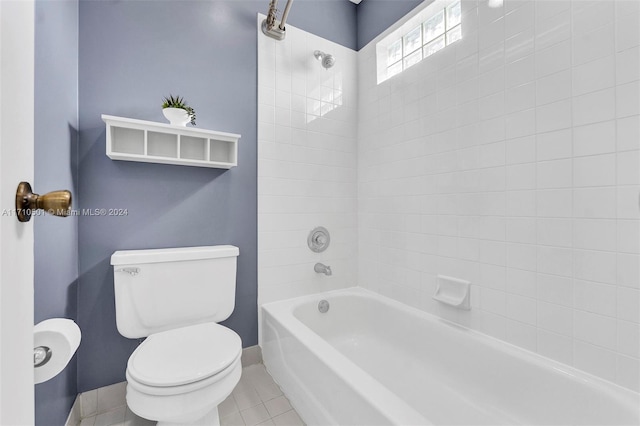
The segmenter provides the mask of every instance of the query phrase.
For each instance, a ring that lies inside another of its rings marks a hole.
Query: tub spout
[[[332,271],[330,266],[327,266],[321,263],[316,263],[314,267],[314,271],[318,273],[322,273],[328,276],[330,276],[332,275]]]

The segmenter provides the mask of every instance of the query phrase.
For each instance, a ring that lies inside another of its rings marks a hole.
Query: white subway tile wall
[[[258,30],[258,256],[259,304],[334,289],[357,285],[357,162],[356,158],[357,102],[357,67],[356,52],[287,24],[286,38],[281,42],[266,37]],[[331,238],[329,247],[324,253],[314,253],[307,246],[307,236],[315,226],[323,226],[329,230]],[[334,67],[326,70],[314,56],[316,49],[331,54],[337,59]],[[334,275],[327,276],[313,272],[316,261],[331,266]],[[258,24],[265,18],[259,15]]]
[[[639,235],[640,143],[639,100],[640,2],[634,0],[570,1],[531,1],[505,0],[503,7],[489,8],[486,1],[462,0],[463,37],[454,45],[436,53],[378,86],[376,79],[375,40],[358,53],[358,285],[639,391],[640,321]],[[452,311],[432,300],[437,273],[472,281],[472,311]]]

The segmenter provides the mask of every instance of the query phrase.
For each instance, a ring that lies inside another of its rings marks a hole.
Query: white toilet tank
[[[117,328],[121,335],[130,338],[144,337],[154,333],[205,322],[220,322],[230,317],[235,305],[235,295],[238,248],[230,245],[141,250],[116,251],[110,258],[114,269],[114,279]]]

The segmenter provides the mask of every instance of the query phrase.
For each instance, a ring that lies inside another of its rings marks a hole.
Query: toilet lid
[[[167,331],[149,336],[134,352],[128,360],[128,372],[135,380],[150,386],[176,386],[201,380],[216,374],[228,367],[240,356],[242,350],[240,337],[233,331],[216,323],[206,323]]]

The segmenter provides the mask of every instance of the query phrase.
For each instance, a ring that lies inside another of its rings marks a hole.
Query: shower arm
[[[279,29],[283,31],[285,31],[285,25],[293,0],[288,0],[284,10],[283,13],[281,21],[279,25]]]
[[[264,34],[268,36],[277,40],[283,40],[286,34],[286,30],[285,25],[293,0],[287,0],[287,3],[283,12],[282,18],[278,26],[274,28],[276,19],[276,8],[277,0],[271,0],[270,2],[268,14],[267,18],[263,20],[261,28]]]

